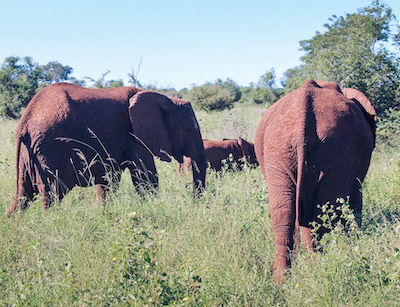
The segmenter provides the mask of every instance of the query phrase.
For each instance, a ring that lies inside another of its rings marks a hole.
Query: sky
[[[301,64],[300,57],[305,53],[299,50],[299,41],[313,38],[316,31],[325,32],[324,26],[332,15],[343,16],[347,13],[356,13],[357,9],[370,5],[371,0],[338,0],[332,1],[310,0],[283,0],[279,1],[257,0],[203,0],[199,1],[183,0],[110,0],[106,1],[98,0],[0,0],[0,56],[1,64],[7,56],[31,57],[42,66],[53,60],[73,68],[72,76],[78,79],[88,77],[97,80],[107,71],[106,80],[121,79],[128,85],[128,75],[133,69],[141,84],[180,89],[228,78],[243,86],[256,81],[273,67],[279,81],[286,70]],[[400,0],[386,0],[385,3],[391,7],[400,22]]]

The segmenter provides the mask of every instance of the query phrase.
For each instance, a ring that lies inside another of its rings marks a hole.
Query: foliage
[[[25,108],[30,100],[36,92],[41,80],[42,71],[38,64],[33,62],[32,58],[26,57],[22,59],[18,57],[7,57],[1,67],[0,74],[0,115],[5,117],[16,118],[21,115],[20,114],[21,109]]]
[[[192,271],[182,274],[177,273],[173,274],[168,274],[160,262],[160,254],[165,235],[165,230],[157,230],[157,226],[147,225],[145,221],[137,217],[136,212],[131,212],[128,218],[119,222],[119,226],[124,234],[121,234],[121,240],[115,243],[110,250],[110,259],[113,263],[112,268],[112,274],[108,275],[105,282],[108,288],[106,295],[108,301],[116,304],[161,305],[167,305],[187,300],[194,300],[193,296],[200,290],[201,284],[201,278]]]
[[[229,79],[222,81],[220,79],[213,83],[209,82],[201,86],[195,87],[189,91],[188,95],[190,100],[195,106],[208,112],[216,110],[220,110],[232,108],[234,102],[240,99],[240,91],[236,83]]]
[[[382,147],[384,145],[391,147],[395,147],[400,141],[399,129],[400,125],[400,110],[396,110],[392,108],[385,110],[381,117],[378,119],[377,132],[377,138],[378,142],[382,143]]]
[[[86,81],[84,80],[80,80],[74,77],[70,77],[68,80],[68,82],[69,82],[76,85],[84,87],[86,86]]]
[[[278,100],[282,95],[282,89],[276,87],[276,75],[273,68],[260,77],[258,82],[256,84],[252,83],[247,87],[242,88],[242,97],[240,101],[241,103],[250,104],[265,104],[265,108],[271,105]]]
[[[57,62],[50,62],[42,67],[37,63],[35,63],[31,57],[26,57],[22,58],[14,56],[5,58],[0,70],[0,116],[12,118],[18,118],[23,110],[27,105],[36,92],[46,85],[54,82],[66,80],[72,71],[72,68],[68,66],[63,66]]]
[[[42,66],[43,72],[42,70],[43,78],[44,79],[46,84],[50,84],[56,82],[64,81],[69,79],[69,77],[73,70],[70,66],[64,66],[59,63],[60,62],[54,61],[52,61],[47,64]]]
[[[105,78],[110,72],[108,69],[106,72],[102,74],[102,77],[96,80],[90,77],[85,77],[85,79],[86,79],[93,83],[92,88],[107,88],[120,87],[124,86],[122,79],[118,80],[105,80]]]
[[[330,23],[323,25],[328,30],[324,33],[316,32],[315,36],[311,39],[300,41],[301,50],[306,53],[301,59],[304,64],[286,72],[285,89],[285,93],[292,91],[307,79],[331,81],[338,83],[341,88],[347,87],[357,89],[364,93],[372,102],[378,113],[382,114],[385,109],[400,104],[400,59],[398,53],[391,52],[388,48],[388,43],[396,39],[391,31],[391,24],[395,18],[390,7],[375,0],[370,5],[360,9],[355,13],[338,17],[334,15],[329,19]]]
[[[144,88],[144,85],[139,81],[138,76],[143,59],[142,57],[141,60],[137,68],[135,73],[135,70],[132,66],[131,69],[131,73],[128,73],[128,77],[129,81],[128,81],[132,86],[140,88]]]

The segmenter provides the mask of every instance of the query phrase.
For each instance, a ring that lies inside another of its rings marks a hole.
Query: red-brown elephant
[[[221,141],[217,141],[205,139],[203,139],[203,142],[205,150],[206,159],[212,169],[220,171],[222,167],[223,161],[228,159],[231,153],[232,154],[233,162],[235,162],[239,170],[242,168],[244,163],[247,163],[252,166],[257,166],[258,164],[255,154],[254,148],[254,144],[243,139],[240,137],[237,139],[225,139]],[[185,156],[183,162],[179,166],[179,171],[182,172],[184,168],[189,169],[191,164],[191,159]]]
[[[361,187],[369,166],[372,151],[375,144],[375,110],[368,99],[361,101],[346,97],[335,83],[309,80],[296,90],[280,99],[267,110],[256,131],[255,146],[256,155],[268,187],[270,213],[274,234],[276,252],[274,266],[274,278],[277,283],[284,281],[286,270],[290,265],[290,252],[293,248],[294,239],[293,235],[297,222],[301,227],[303,242],[309,249],[313,249],[310,222],[321,222],[317,216],[322,213],[319,206],[329,202],[338,207],[337,198],[349,199],[349,203],[354,212],[357,223],[361,223],[362,196]],[[328,230],[322,227],[317,232],[317,240]]]
[[[154,156],[169,162],[173,156],[179,162],[183,162],[183,155],[191,157],[196,163],[193,173],[194,193],[205,186],[205,176],[206,164],[203,144],[197,120],[189,102],[169,97],[150,91],[145,91],[132,87],[127,87],[104,89],[89,89],[66,83],[57,83],[46,87],[36,94],[30,102],[20,120],[16,130],[16,147],[17,193],[12,205],[7,209],[7,214],[14,212],[18,206],[25,210],[36,193],[42,196],[44,209],[48,208],[56,198],[61,200],[67,192],[75,186],[83,186],[96,185],[98,196],[104,198],[104,192],[111,186],[118,183],[123,169],[128,168],[135,186],[139,191],[149,186],[157,189],[158,183],[157,171],[154,162]]]

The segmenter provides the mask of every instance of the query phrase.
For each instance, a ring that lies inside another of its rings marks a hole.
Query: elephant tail
[[[303,189],[303,184],[305,160],[306,151],[305,144],[302,144],[297,147],[297,170],[296,189],[295,208],[296,212],[295,225],[294,233],[295,253],[296,255],[298,249],[300,245],[300,231],[301,211],[302,202],[301,204]]]
[[[309,81],[305,86],[302,98],[298,100],[301,117],[299,118],[300,126],[297,144],[295,146],[297,153],[297,167],[295,208],[296,212],[295,227],[295,242],[300,244],[300,226],[309,227],[310,213],[305,207],[309,201],[308,199],[308,187],[305,186],[305,179],[307,171],[306,167],[307,157],[307,153],[313,148],[316,143],[317,136],[316,127],[316,121],[313,104],[314,104],[314,92],[312,89],[314,85],[314,81]]]
[[[21,137],[17,137],[16,140],[16,172],[17,176],[16,181],[17,190],[19,186],[20,188],[21,180],[20,172],[21,170],[20,164],[21,156],[20,158],[21,152],[21,146],[22,142]]]

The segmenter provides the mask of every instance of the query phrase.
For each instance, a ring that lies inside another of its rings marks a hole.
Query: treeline
[[[159,88],[154,85],[141,84],[134,72],[128,74],[128,85],[121,80],[106,80],[107,71],[97,80],[87,77],[83,81],[72,77],[73,68],[53,61],[43,65],[34,62],[31,57],[18,57],[12,56],[5,59],[0,70],[0,117],[18,118],[34,94],[46,85],[56,82],[65,81],[88,87],[99,88],[131,85],[160,92],[171,96],[190,100],[196,108],[205,110],[209,112],[232,107],[236,104],[264,104],[266,108],[284,95],[295,89],[308,79],[331,81],[338,83],[340,87],[356,88],[364,93],[373,103],[379,116],[388,117],[392,110],[398,110],[400,105],[400,26],[395,23],[396,19],[390,7],[378,0],[374,0],[369,6],[360,9],[355,13],[338,16],[333,15],[325,25],[326,31],[322,33],[318,32],[311,39],[300,41],[300,48],[305,54],[300,58],[301,65],[287,70],[281,80],[277,81],[274,69],[270,69],[255,82],[245,86],[240,86],[232,79],[218,80],[178,91],[173,88]]]

